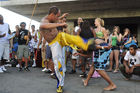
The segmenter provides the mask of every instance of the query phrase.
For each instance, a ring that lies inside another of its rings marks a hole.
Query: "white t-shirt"
[[[9,30],[9,25],[6,23],[2,24],[0,24],[0,35],[6,34],[6,36],[5,37],[1,37],[0,39],[0,43],[9,43],[8,37],[9,33],[8,34]]]
[[[33,47],[33,48],[37,48],[39,41],[38,39],[36,43],[34,40]],[[39,47],[40,49],[42,45],[40,45]]]
[[[80,28],[79,26],[76,26],[74,30],[75,33],[77,34],[77,33]]]
[[[37,32],[38,31],[33,31],[35,32],[31,32],[31,36],[33,36],[34,37]]]
[[[128,51],[125,56],[124,59],[127,61],[129,61],[130,65],[131,68],[133,65],[140,64],[140,51],[137,51],[135,56],[132,56],[129,51]]]

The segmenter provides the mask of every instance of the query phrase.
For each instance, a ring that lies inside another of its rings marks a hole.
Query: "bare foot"
[[[117,88],[115,84],[113,85],[109,85],[108,87],[104,88],[104,90],[109,91],[111,91]]]
[[[130,78],[125,78],[126,81],[130,80]]]
[[[116,69],[115,68],[114,73],[118,73],[118,70]]]
[[[105,70],[108,72],[112,72],[112,69],[107,69],[109,70]]]
[[[84,84],[84,86],[88,86],[86,85],[88,84],[86,80],[82,79],[82,80]]]

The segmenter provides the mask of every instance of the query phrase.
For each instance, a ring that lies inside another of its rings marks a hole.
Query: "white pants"
[[[2,43],[0,46],[0,60],[1,60],[3,56],[3,59],[9,60],[9,52],[10,54],[9,48],[9,44],[5,43]]]
[[[62,50],[63,62],[62,66],[63,64],[63,71],[66,72],[66,47],[63,47]]]
[[[57,86],[57,87],[62,86],[64,86],[64,81],[65,73],[66,69],[65,62],[64,52],[62,46],[57,42],[53,43],[52,45],[50,45],[52,53],[53,63],[54,61],[54,67],[56,75],[57,81],[58,81]]]

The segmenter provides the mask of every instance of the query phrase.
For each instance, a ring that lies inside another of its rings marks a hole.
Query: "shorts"
[[[29,50],[28,45],[18,45],[18,49],[17,54],[18,59],[22,59],[22,57],[27,58],[29,57]]]
[[[73,54],[77,53],[78,52],[74,49],[73,48],[72,55],[72,59],[78,59],[79,56],[74,56]]]
[[[93,60],[95,69],[98,70],[105,70],[107,64],[108,58],[111,52],[111,48],[110,50],[98,50],[94,51],[94,59]]]
[[[52,59],[52,53],[49,45],[47,45],[46,48],[46,59]]]
[[[120,47],[118,46],[114,46],[113,45],[112,50],[120,50]]]
[[[9,44],[1,44],[0,47],[0,61],[3,57],[3,59],[9,60],[9,52],[10,54],[9,48]]]

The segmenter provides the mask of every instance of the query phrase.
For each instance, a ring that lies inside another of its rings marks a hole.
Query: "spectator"
[[[74,48],[72,51],[72,69],[70,73],[71,74],[77,73],[76,72],[76,68],[75,70],[76,64],[76,63],[78,59],[79,56],[74,56],[75,52],[76,54],[77,52]],[[80,29],[80,25],[83,21],[83,20],[80,16],[77,21],[78,26],[76,26],[74,30],[73,35],[78,35],[78,30]]]
[[[0,48],[0,73],[3,73],[4,71],[8,71],[7,70],[4,65],[5,65],[5,63],[8,59],[9,61],[9,56],[10,52],[9,51],[10,49],[9,48],[11,44],[11,41],[9,44],[9,42],[11,38],[10,39],[8,35],[12,33],[11,32],[8,24],[3,22],[3,17],[4,16],[0,15],[0,45],[1,43]]]
[[[95,38],[96,36],[96,34],[94,30],[90,25],[88,21],[84,21],[83,23],[82,21],[78,34],[79,32],[80,37],[82,37],[85,42],[89,40],[91,38]],[[86,56],[80,56],[80,58],[82,70],[83,73],[79,75],[81,76],[79,77],[86,77],[87,73],[86,75],[86,64],[88,61],[88,57]],[[90,52],[84,51],[82,49],[82,53],[85,55],[90,54],[92,54],[92,52],[88,53]]]
[[[126,54],[124,58],[123,65],[120,66],[120,70],[123,75],[126,79],[127,80],[128,80],[133,76],[131,75],[136,75],[140,76],[140,51],[137,50],[137,46],[135,45],[131,45],[129,48],[129,50]]]
[[[13,66],[16,66],[17,62],[16,60],[17,58],[18,43],[18,37],[19,25],[16,25],[15,29],[17,30],[14,32],[12,32],[16,34],[14,38],[12,40],[12,45],[13,43],[12,47],[13,45],[12,50],[12,60],[13,64],[12,62]]]
[[[29,31],[25,29],[26,25],[26,23],[25,22],[21,22],[20,25],[21,28],[20,29],[18,33],[18,45],[19,43],[18,50],[18,55],[17,53],[18,60],[20,67],[19,66],[19,71],[22,71],[22,58],[24,58],[25,64],[25,68],[23,68],[27,71],[31,71],[28,69],[28,61],[29,53],[29,49],[27,43],[29,42],[27,42],[29,38]]]
[[[121,38],[122,36],[120,32],[120,30],[118,26],[114,26],[113,33],[111,36],[111,42],[110,42],[112,46],[112,50],[110,56],[110,66],[108,70],[107,71],[111,72],[113,67],[113,58],[115,58],[115,63],[116,67],[115,68],[114,73],[117,73],[119,69],[119,53],[120,47],[119,43],[121,42]]]

